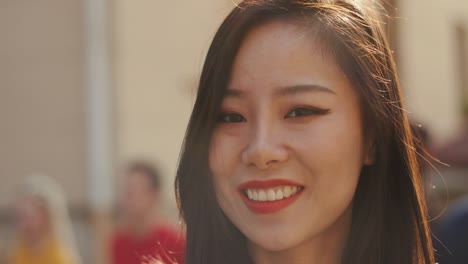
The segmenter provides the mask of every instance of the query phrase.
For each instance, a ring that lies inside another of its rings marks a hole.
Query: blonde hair
[[[73,233],[72,226],[68,211],[66,199],[61,187],[55,180],[47,176],[38,174],[27,176],[20,185],[19,195],[22,197],[30,197],[38,200],[47,212],[49,218],[52,235],[54,239],[66,248],[72,257],[74,262],[78,264],[82,263],[78,253],[75,238]]]

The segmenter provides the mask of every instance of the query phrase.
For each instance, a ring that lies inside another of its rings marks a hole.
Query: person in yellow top
[[[15,246],[14,251],[12,255],[12,263],[15,264],[64,264],[75,263],[72,256],[69,253],[63,246],[54,239],[46,238],[41,244],[34,246],[30,245],[23,241],[18,241]]]
[[[80,264],[80,260],[76,250],[67,209],[65,198],[58,185],[50,178],[43,176],[34,176],[28,178],[21,186],[17,200],[15,203],[15,212],[17,227],[17,238],[10,252],[8,264]]]

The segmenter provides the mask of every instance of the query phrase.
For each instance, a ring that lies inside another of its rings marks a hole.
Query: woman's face
[[[38,237],[48,232],[49,226],[49,217],[46,208],[44,208],[36,198],[30,197],[24,197],[17,203],[16,208],[16,215],[18,231],[20,232],[23,237],[33,239]]]
[[[299,26],[277,20],[255,28],[247,35],[236,57],[225,97],[222,104],[222,111],[210,145],[210,164],[218,203],[227,216],[255,247],[271,251],[287,250],[328,235],[337,233],[342,235],[348,231],[350,222],[352,201],[362,166],[370,163],[363,137],[362,124],[358,95],[345,75],[331,56],[324,52],[311,34]]]

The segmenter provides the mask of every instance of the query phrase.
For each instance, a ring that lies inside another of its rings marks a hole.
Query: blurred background
[[[15,221],[11,207],[17,184],[25,177],[32,174],[45,174],[56,180],[65,191],[80,254],[84,263],[107,263],[107,241],[114,224],[114,214],[118,193],[122,186],[122,166],[135,159],[145,159],[154,163],[162,173],[161,215],[177,224],[178,219],[173,184],[179,152],[195,95],[196,88],[204,57],[214,33],[222,20],[235,4],[234,0],[182,0],[174,1],[140,0],[136,1],[124,0],[0,0],[0,262],[15,234]],[[444,218],[444,212],[468,193],[468,1],[464,0],[395,0],[384,3],[393,19],[389,19],[387,30],[396,57],[408,112],[416,127],[424,133],[430,153],[450,166],[433,162],[439,173],[434,169],[427,169],[427,175],[433,179],[430,184],[433,216],[439,221]]]

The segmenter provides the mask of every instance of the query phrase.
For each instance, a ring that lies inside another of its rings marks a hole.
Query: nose
[[[268,169],[287,160],[288,158],[288,150],[281,137],[272,127],[262,126],[263,127],[258,127],[252,131],[249,143],[242,153],[242,162],[247,166],[252,167],[256,167],[257,169],[264,170]]]

